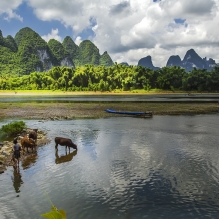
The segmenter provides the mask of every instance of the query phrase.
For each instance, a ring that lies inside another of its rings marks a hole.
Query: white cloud
[[[59,34],[59,30],[56,28],[57,29],[53,29],[50,31],[52,32],[46,35],[42,36],[43,39],[48,42],[50,39],[54,39],[60,42],[62,42],[62,40],[61,36],[57,35]]]
[[[75,44],[79,45],[82,41],[81,37],[79,36],[77,36],[75,40]]]
[[[4,20],[10,21],[10,20],[14,18],[15,19],[19,19],[17,20],[23,21],[23,18],[21,16],[14,12],[14,11],[18,6],[22,4],[23,1],[21,0],[14,0],[6,1],[2,0],[4,1],[0,1],[0,15],[2,14],[6,15],[4,16]]]
[[[76,33],[80,33],[84,29],[90,25],[89,16],[90,18],[89,7],[89,2],[85,3],[87,2],[76,0],[46,0],[48,1],[40,0],[29,0],[28,3],[34,10],[34,12],[38,19],[45,21],[57,20],[67,27],[71,27],[75,32]]]
[[[207,56],[215,59],[219,63],[219,53],[217,53],[219,45],[219,0],[165,0],[154,2],[151,0],[113,0],[107,1],[91,0],[28,0],[27,3],[33,10],[38,19],[45,21],[50,21],[54,20],[59,21],[66,27],[71,27],[73,31],[73,38],[76,39],[76,44],[80,43],[83,30],[92,29],[95,35],[86,38],[92,40],[99,49],[101,54],[107,50],[114,62],[126,61],[130,64],[137,64],[138,60],[150,54],[154,65],[159,66],[165,66],[170,55],[179,55],[183,58],[187,50],[193,48],[202,57]],[[12,4],[0,2],[0,13],[10,10],[15,14],[14,10],[23,0],[11,0]],[[45,37],[45,39],[54,38],[60,40],[60,36],[55,31]],[[184,19],[185,23],[175,23],[174,19]],[[95,19],[95,23],[91,22]],[[8,18],[10,13],[8,12]]]

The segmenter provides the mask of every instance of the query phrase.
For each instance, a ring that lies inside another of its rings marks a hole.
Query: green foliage
[[[69,56],[68,52],[64,49],[63,45],[58,41],[54,39],[50,39],[48,43],[48,45],[55,58],[55,62],[57,66],[60,66],[61,65],[61,61],[68,56]]]
[[[18,48],[14,39],[12,36],[8,35],[6,39],[5,37],[5,44],[4,42],[5,46],[5,47],[9,48],[12,52],[17,52]]]
[[[22,121],[14,121],[16,122],[12,122],[8,124],[2,126],[1,131],[5,133],[9,136],[14,136],[21,132],[25,127],[26,129],[26,124]]]
[[[72,37],[66,36],[68,37],[65,37],[62,44],[64,48],[69,54],[74,64],[76,63],[74,62],[79,63],[79,48],[74,42],[71,38]]]
[[[100,59],[99,64],[105,66],[112,66],[114,64],[111,58],[106,51],[105,53],[104,51],[103,55],[100,56]]]
[[[40,72],[47,71],[53,66],[59,66],[63,65],[63,60],[67,60],[69,66],[82,66],[88,64],[109,66],[114,65],[110,57],[106,52],[100,57],[99,50],[91,41],[87,40],[83,41],[78,47],[74,42],[69,36],[65,37],[63,43],[61,43],[52,38],[48,43],[42,39],[40,35],[31,29],[26,27],[19,30],[19,31],[14,38],[10,35],[4,38],[0,29],[0,77],[10,77],[28,75],[33,72],[38,71]]]
[[[154,70],[140,66],[128,66],[116,63],[112,66],[107,67],[102,65],[95,65],[87,64],[83,66],[73,67],[52,67],[49,71],[43,72],[37,72],[35,71],[28,75],[17,77],[14,76],[12,69],[7,69],[7,61],[0,53],[0,58],[5,64],[0,67],[0,69],[11,71],[10,75],[2,75],[0,78],[0,90],[51,90],[74,91],[100,91],[102,92],[119,90],[128,91],[145,90],[150,91],[156,89],[177,91],[181,90],[188,91],[196,91],[200,92],[205,91],[219,91],[219,67],[215,67],[211,72],[201,69],[194,69],[188,73],[183,68],[174,66],[166,67],[156,70]],[[5,47],[0,46],[5,52],[11,53],[10,49]]]
[[[54,206],[53,206],[50,212],[49,212],[39,215],[45,218],[52,219],[66,219],[66,215],[65,211],[61,209],[59,210]]]
[[[28,74],[37,70],[43,70],[43,66],[42,63],[40,59],[39,52],[41,50],[46,51],[49,55],[50,53],[47,44],[39,35],[38,33],[27,27],[26,28],[22,28],[15,36],[15,41],[18,47],[18,49],[17,56],[15,61],[19,67],[23,70],[18,73],[22,75]]]
[[[85,40],[81,42],[79,46],[79,54],[80,64],[83,65],[88,64],[99,65],[100,56],[99,51],[99,49],[89,40]]]
[[[66,219],[66,212],[62,209],[58,210],[53,204],[49,198],[48,194],[46,192],[45,194],[48,200],[51,204],[52,206],[51,211],[44,214],[39,215],[43,217],[45,218],[52,219]]]
[[[35,49],[45,49],[47,45],[45,40],[42,39],[39,34],[34,31],[30,28],[28,27],[24,27],[26,28],[22,28],[15,36],[15,41],[18,47],[23,46],[25,44],[31,44],[32,42],[32,48]]]

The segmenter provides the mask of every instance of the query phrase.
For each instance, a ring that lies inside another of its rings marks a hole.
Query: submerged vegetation
[[[32,72],[31,74],[18,77],[14,77],[4,76],[0,77],[0,90],[46,90],[77,91],[102,91],[100,92],[118,90],[125,91],[142,90],[149,91],[153,89],[170,90],[173,92],[178,91],[194,91],[201,92],[205,91],[210,92],[219,92],[219,67],[216,67],[210,72],[204,69],[198,69],[194,68],[191,72],[186,72],[184,68],[174,66],[168,67],[164,67],[158,70],[154,70],[140,66],[127,66],[117,63],[114,65],[109,67],[101,66],[88,65],[77,67],[54,67],[47,72]]]

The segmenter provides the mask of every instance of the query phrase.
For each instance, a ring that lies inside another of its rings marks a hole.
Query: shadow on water
[[[71,161],[73,158],[73,157],[77,155],[77,150],[76,150],[72,152],[70,153],[69,154],[66,150],[66,155],[62,155],[60,156],[59,157],[58,152],[57,150],[55,154],[56,160],[55,158],[55,163],[58,164]]]

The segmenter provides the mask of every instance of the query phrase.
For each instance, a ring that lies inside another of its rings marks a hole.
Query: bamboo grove
[[[51,90],[74,91],[111,91],[116,90],[129,91],[137,89],[143,89],[149,91],[153,89],[171,90],[174,92],[175,90],[190,91],[195,91],[200,92],[204,91],[211,92],[219,92],[219,67],[216,67],[210,72],[204,69],[198,69],[194,68],[191,72],[186,72],[183,68],[174,66],[168,67],[164,67],[158,70],[154,70],[140,66],[128,66],[115,63],[116,64],[110,67],[88,65],[70,68],[68,67],[54,67],[47,72],[33,72],[28,75],[17,77],[9,77],[5,76],[0,78],[0,90]]]

